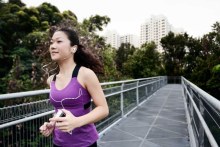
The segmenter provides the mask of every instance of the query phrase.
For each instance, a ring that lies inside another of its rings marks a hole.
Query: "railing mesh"
[[[209,101],[200,93],[194,89],[191,85],[186,82],[184,83],[186,86],[188,92],[189,90],[189,94],[187,94],[186,90],[184,90],[184,94],[186,98],[187,106],[189,113],[191,121],[192,128],[195,139],[196,146],[201,147],[212,147],[210,140],[208,138],[207,134],[205,133],[204,126],[199,118],[199,117],[190,99],[190,96],[192,99],[199,111],[204,120],[204,122],[208,127],[211,133],[214,138],[214,143],[216,140],[217,144],[219,144],[220,146],[220,113],[216,108],[211,105]]]
[[[52,142],[51,137],[44,137],[39,133],[39,128],[44,122],[48,121],[52,114],[51,114],[34,119],[29,119],[33,116],[37,115],[53,110],[52,106],[48,100],[48,94],[43,94],[45,95],[39,96],[45,99],[33,98],[36,96],[31,96],[27,102],[23,96],[23,103],[19,100],[19,104],[14,104],[12,105],[8,104],[0,108],[0,147],[10,147],[33,146],[41,146],[48,147],[52,146]],[[122,82],[117,84],[111,84],[103,86],[103,91],[107,97],[106,97],[110,112],[109,116],[101,121],[96,123],[97,130],[100,132],[107,128],[113,123],[123,117],[123,115],[127,113],[133,109],[138,106],[137,99],[139,100],[139,104],[145,100],[158,89],[166,84],[166,79],[159,77],[157,78],[141,80],[135,80],[131,82]],[[10,123],[14,123],[6,127],[3,126]],[[18,100],[19,99],[13,98],[14,101]],[[123,105],[122,102],[122,96],[123,98]],[[20,122],[18,121],[23,120]]]

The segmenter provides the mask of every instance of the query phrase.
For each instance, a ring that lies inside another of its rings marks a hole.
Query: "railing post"
[[[121,86],[121,90],[120,101],[121,113],[122,119],[124,116],[124,99],[123,101],[124,97],[124,91],[123,93],[124,87],[124,81]]]
[[[188,105],[189,109],[188,107],[191,119],[190,123],[191,122],[192,124],[192,119],[194,118],[193,107],[192,103],[191,102],[189,97],[188,100]],[[187,89],[192,97],[193,97],[193,94],[192,89],[188,89],[188,85],[186,85],[187,87]]]
[[[203,127],[202,126],[201,121],[200,123],[199,127],[200,125],[199,130],[199,144],[200,146],[204,146],[204,145],[205,141],[204,143],[205,139],[205,131]],[[205,112],[202,100],[201,101],[201,97],[197,97],[199,98],[199,104],[198,109],[203,118],[205,118],[204,113]]]
[[[149,87],[145,86],[145,92],[146,98],[148,95],[148,88]]]
[[[158,86],[158,90],[161,86],[161,77],[159,77]]]
[[[161,87],[165,85],[165,76],[162,76],[161,79]]]
[[[139,104],[139,86],[138,88],[139,84],[139,80],[138,79],[136,86],[137,86],[136,89],[136,97],[137,107]]]
[[[159,89],[160,85],[160,77],[159,80],[157,83],[157,91]]]

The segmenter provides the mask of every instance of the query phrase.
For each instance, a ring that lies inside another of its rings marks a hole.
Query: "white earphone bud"
[[[77,48],[75,47],[73,47],[73,53],[75,53]]]

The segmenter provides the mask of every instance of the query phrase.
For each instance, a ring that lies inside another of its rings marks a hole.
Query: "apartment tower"
[[[165,36],[170,32],[172,27],[169,23],[166,17],[162,15],[154,16],[154,15],[144,23],[141,25],[140,38],[140,46],[147,42],[149,43],[149,42],[153,41],[155,42],[157,46],[157,50],[160,52],[162,52],[162,48],[160,44],[160,42],[161,38]]]
[[[134,46],[134,47],[139,48],[139,40],[138,36],[130,34],[126,34],[128,35],[124,35],[120,37],[120,44],[125,43],[129,43]]]
[[[119,34],[115,31],[107,31],[104,36],[105,36],[105,40],[106,44],[109,44],[116,49],[118,49],[120,45],[120,38]]]

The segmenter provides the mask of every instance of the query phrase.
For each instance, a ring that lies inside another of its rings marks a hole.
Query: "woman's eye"
[[[57,43],[61,43],[63,41],[57,41]]]

